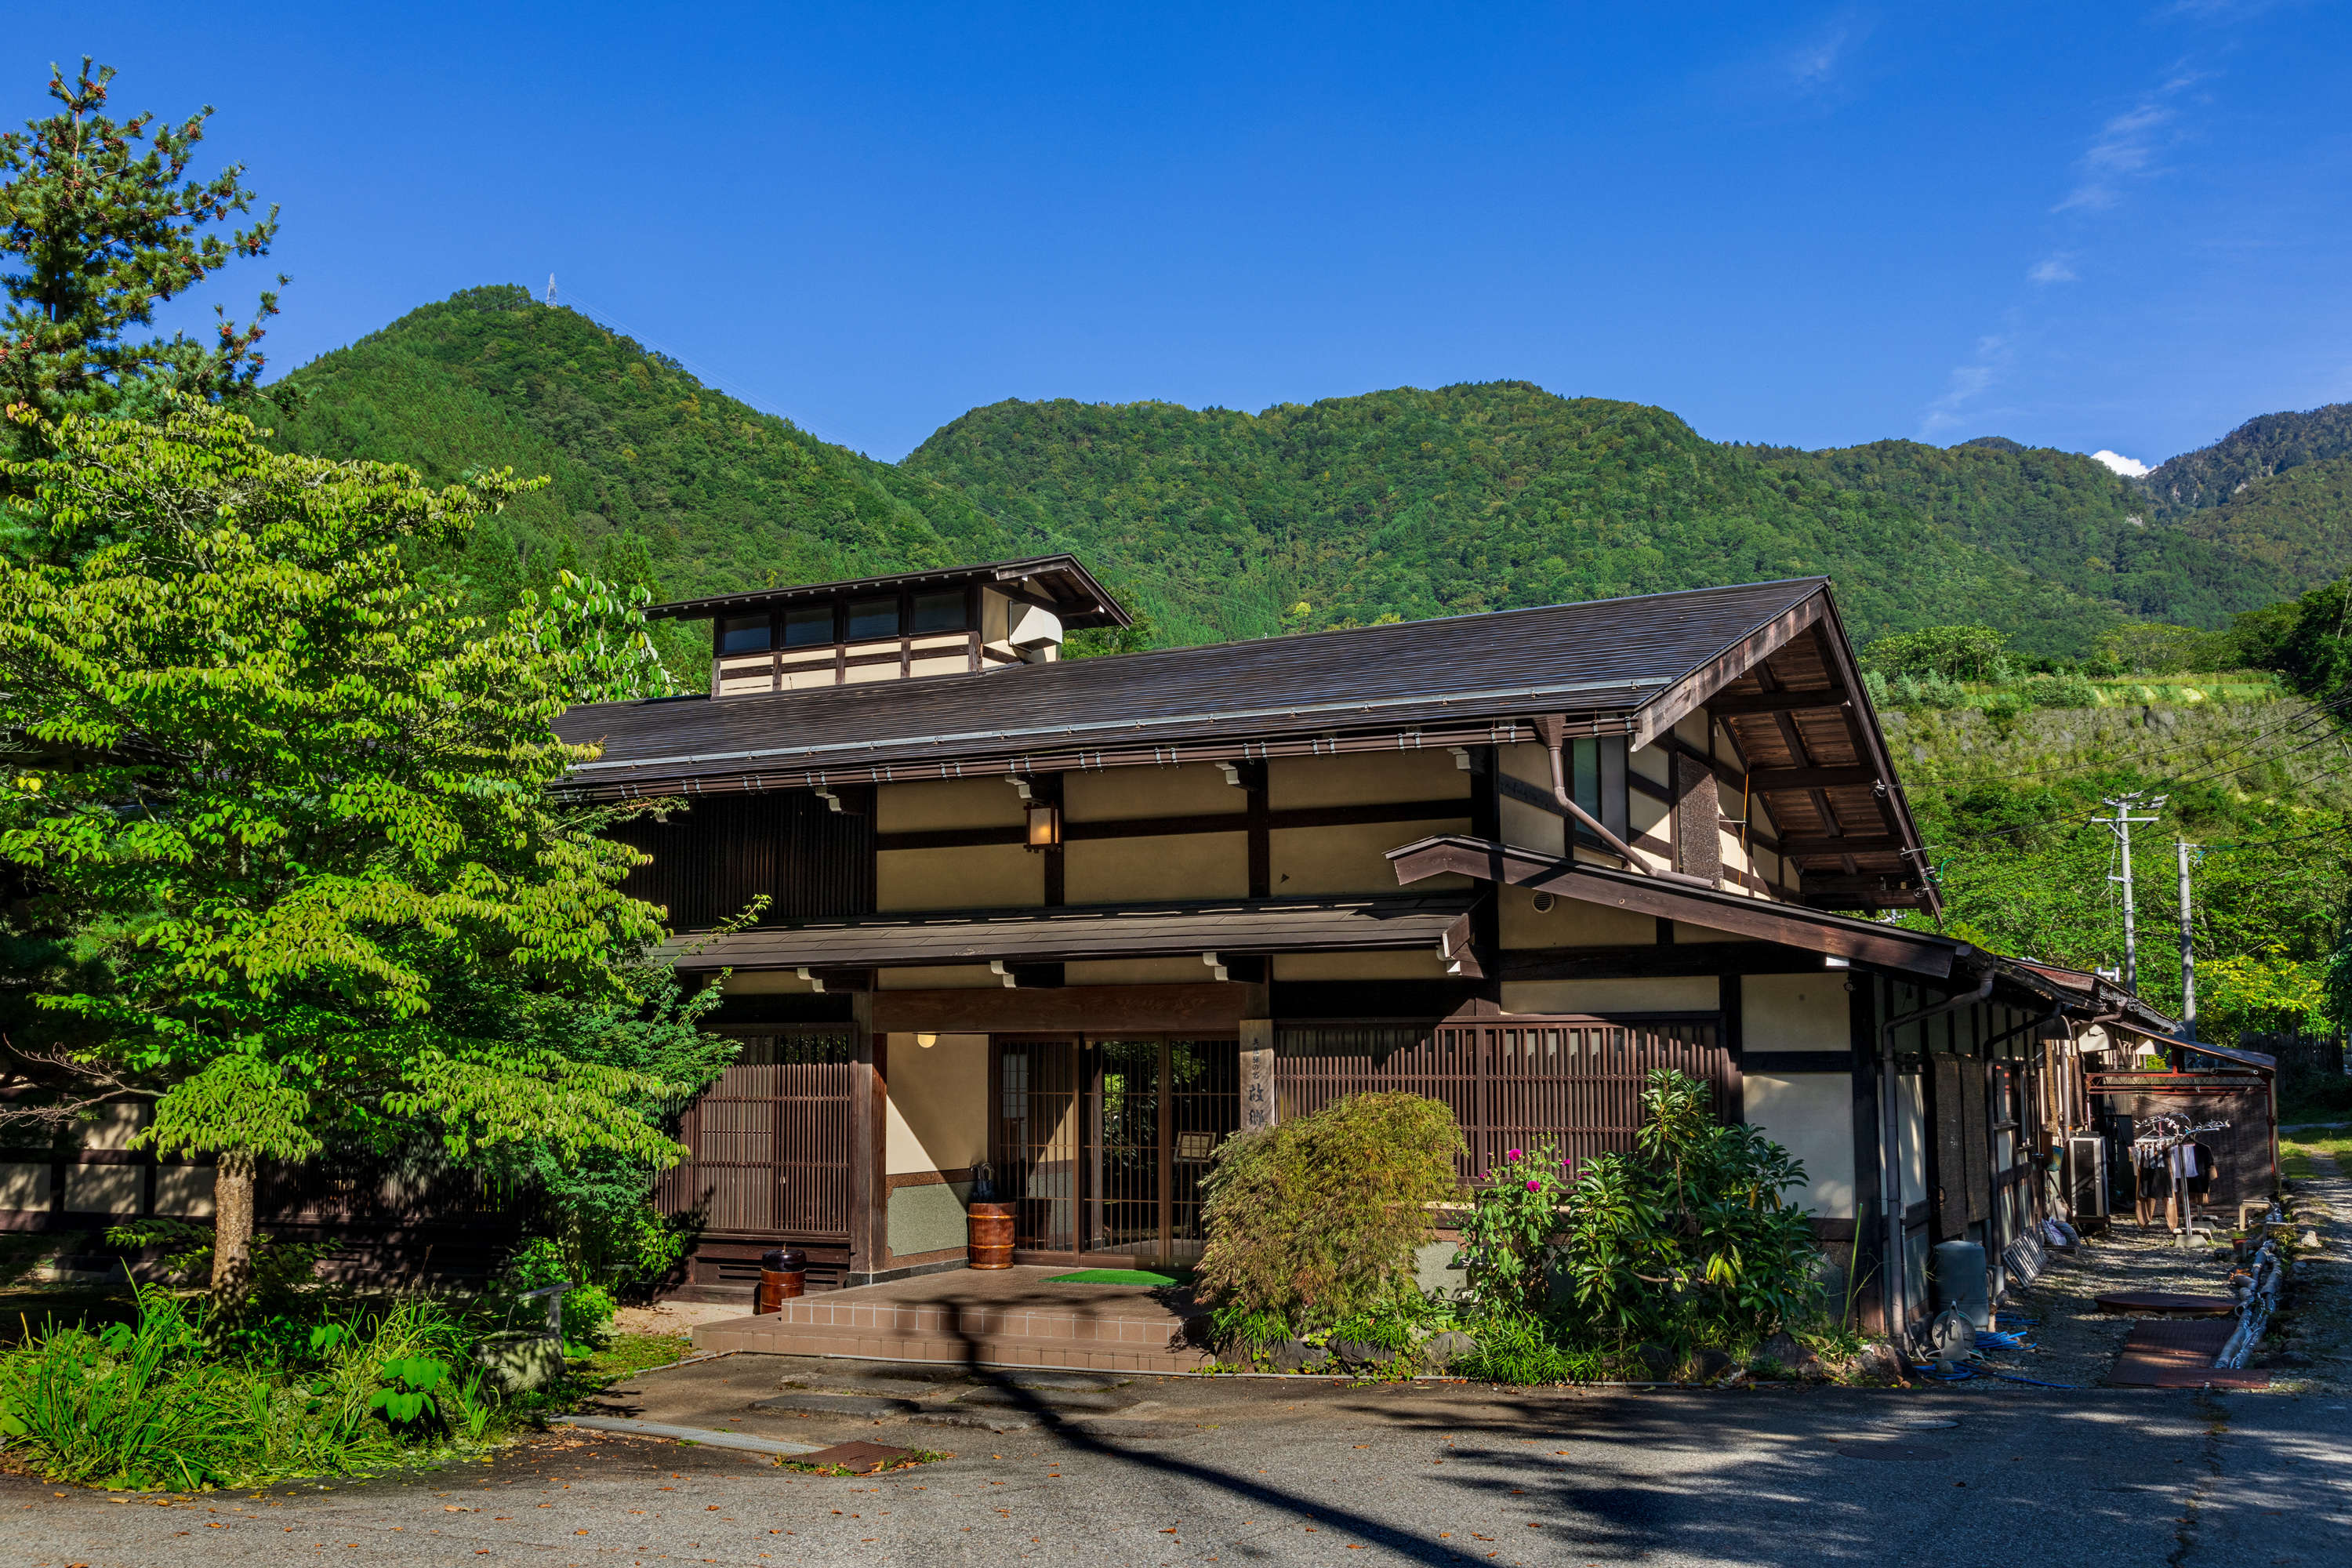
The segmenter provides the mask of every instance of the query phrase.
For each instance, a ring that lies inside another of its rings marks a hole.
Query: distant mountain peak
[[[2338,403],[2304,411],[2269,414],[2252,418],[2212,445],[2169,458],[2137,481],[2166,510],[2177,513],[2222,506],[2251,484],[2306,464],[2352,456],[2352,403]]]
[[[2024,445],[2011,438],[1998,436],[1985,436],[1957,443],[1958,447],[1985,448],[2010,454],[2021,454],[2028,449]]]

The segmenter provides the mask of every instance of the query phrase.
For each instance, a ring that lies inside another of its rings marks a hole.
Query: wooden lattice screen
[[[814,1026],[742,1037],[739,1058],[686,1112],[679,1133],[692,1155],[661,1177],[657,1199],[666,1212],[698,1215],[706,1237],[846,1242],[849,1229],[853,1037],[845,1026]]]
[[[1654,1068],[1675,1068],[1712,1087],[1716,1113],[1728,1121],[1741,1116],[1730,1058],[1719,1044],[1714,1017],[1613,1021],[1586,1016],[1523,1017],[1502,1022],[1442,1026],[1376,1025],[1283,1027],[1276,1036],[1276,1084],[1278,1119],[1303,1115],[1352,1093],[1402,1090],[1442,1100],[1453,1109],[1467,1146],[1459,1168],[1463,1182],[1475,1184],[1511,1150],[1556,1145],[1573,1171],[1600,1152],[1632,1150],[1640,1118],[1639,1093]]]

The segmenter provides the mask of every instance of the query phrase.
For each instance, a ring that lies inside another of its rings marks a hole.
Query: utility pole
[[[2182,1023],[2185,1035],[2190,1039],[2196,1037],[2196,1006],[2191,917],[2190,876],[2190,853],[2195,847],[2186,841],[2178,841],[2179,921],[2179,950],[2182,986]]]
[[[2114,818],[2092,818],[2115,832],[2121,846],[2121,876],[2110,875],[2108,880],[2121,883],[2125,943],[2122,984],[2126,993],[2137,994],[2135,903],[2131,863],[2130,826],[2137,823],[2152,823],[2158,820],[2156,816],[2136,816],[2130,813],[2144,804],[2137,791],[2116,798],[2103,797],[2103,802],[2116,811]],[[2168,796],[2158,796],[2145,804],[2151,813],[2160,808]]]

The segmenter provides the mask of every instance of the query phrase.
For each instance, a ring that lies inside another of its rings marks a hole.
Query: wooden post
[[[1276,1119],[1275,1074],[1274,1024],[1271,1019],[1243,1019],[1239,1026],[1241,1131],[1247,1131],[1274,1126]]]
[[[873,1030],[875,991],[870,986],[852,994],[856,1058],[852,1070],[849,1243],[851,1255],[845,1284],[866,1284],[886,1267],[887,1229],[887,1186],[883,1175],[886,1150],[887,1082],[887,1037]]]

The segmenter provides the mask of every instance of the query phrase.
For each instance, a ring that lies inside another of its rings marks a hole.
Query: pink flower
[[[1517,1162],[1523,1158],[1523,1152],[1516,1149],[1507,1152],[1507,1161]]]
[[[1539,1190],[1540,1183],[1535,1179],[1528,1179],[1526,1184],[1527,1189],[1531,1192]]]

